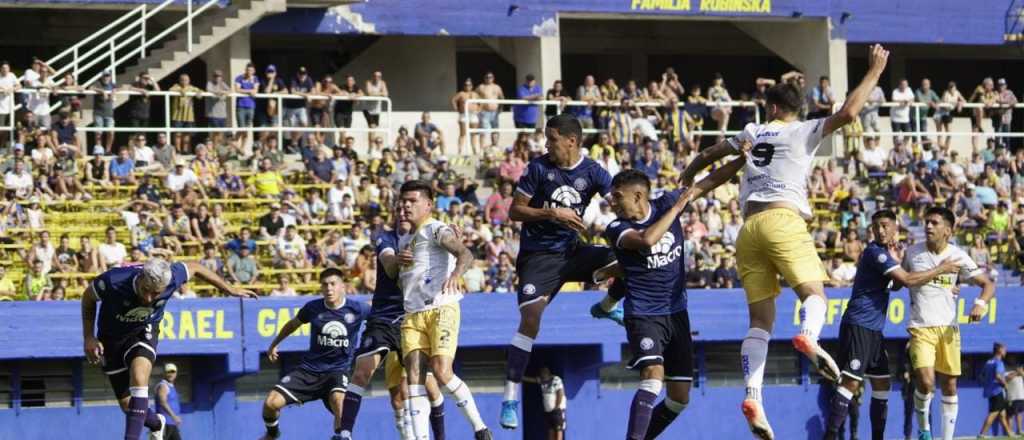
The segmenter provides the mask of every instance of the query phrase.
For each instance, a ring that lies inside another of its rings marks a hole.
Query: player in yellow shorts
[[[910,336],[909,353],[915,379],[914,404],[919,426],[919,440],[932,440],[929,412],[937,375],[942,394],[942,423],[943,439],[949,440],[953,438],[958,410],[957,378],[961,373],[961,340],[957,315],[959,295],[953,292],[959,278],[982,287],[982,292],[971,307],[970,320],[975,323],[986,313],[989,303],[995,292],[994,284],[965,251],[948,242],[954,233],[955,216],[950,210],[937,206],[928,209],[924,215],[926,242],[916,244],[907,249],[901,263],[907,271],[930,270],[948,259],[960,264],[959,273],[941,275],[925,285],[910,288],[911,310],[907,326]]]
[[[775,298],[780,293],[779,274],[783,277],[802,301],[800,333],[793,339],[794,347],[808,358],[822,376],[833,381],[838,380],[840,372],[834,360],[819,346],[817,339],[826,317],[826,301],[823,282],[826,276],[806,224],[812,217],[806,186],[814,158],[823,138],[857,119],[859,114],[885,67],[889,53],[880,46],[871,46],[868,72],[838,112],[825,118],[800,121],[799,114],[804,98],[803,91],[794,85],[785,83],[772,86],[766,93],[766,107],[770,123],[759,125],[749,123],[738,136],[721,142],[701,152],[682,173],[681,184],[690,186],[697,173],[726,156],[740,154],[746,159],[741,182],[740,204],[745,219],[736,242],[739,275],[747,295],[750,327],[741,347],[741,365],[746,385],[746,397],[741,407],[753,434],[762,440],[775,439],[763,409],[761,391],[770,337],[775,318]]]
[[[429,422],[430,402],[424,386],[428,365],[438,383],[454,397],[457,405],[473,427],[475,440],[490,440],[492,435],[482,420],[469,387],[452,372],[452,365],[457,348],[460,323],[461,277],[471,265],[474,257],[451,228],[430,216],[434,206],[434,192],[431,184],[423,180],[406,181],[401,187],[399,197],[399,220],[411,224],[411,232],[400,237],[398,259],[399,268],[398,283],[404,295],[403,305],[406,314],[401,327],[402,353],[407,370],[408,396],[405,407],[411,418],[413,435],[416,440],[429,440]]]

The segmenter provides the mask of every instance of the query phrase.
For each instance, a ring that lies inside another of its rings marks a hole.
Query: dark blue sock
[[[851,440],[855,440],[858,438],[859,418],[860,412],[859,414],[861,400],[858,398],[851,401],[848,410],[848,415],[850,438]]]
[[[147,408],[147,411],[144,423],[145,427],[152,431],[157,431],[163,426],[156,412],[151,409]]]
[[[349,392],[345,394],[342,410],[340,425],[340,430],[343,431],[354,432],[354,424],[356,420],[361,403],[362,397],[360,394],[353,392]]]
[[[507,352],[507,380],[517,383],[521,383],[526,369],[528,365],[531,353],[514,346],[509,345]]]
[[[626,289],[625,282],[618,278],[616,278],[609,287],[608,296],[620,302],[624,297],[626,293]]]
[[[667,407],[664,399],[654,408],[645,437],[646,440],[652,440],[657,438],[677,417],[679,413],[673,411]]]
[[[445,440],[445,429],[444,420],[445,416],[444,405],[442,404],[435,407],[431,406],[430,419],[431,429],[435,440]]]
[[[125,440],[139,440],[146,418],[148,407],[148,398],[142,397],[131,397],[129,401],[128,408],[126,415],[125,436]]]
[[[850,403],[850,399],[839,392],[836,392],[831,400],[830,409],[826,431],[833,436],[837,435],[841,430],[848,415]]]
[[[872,440],[882,440],[884,437],[885,428],[887,419],[888,405],[888,400],[878,399],[872,398],[870,404],[870,415],[872,430]]]
[[[652,416],[657,395],[648,391],[642,389],[637,391],[631,404],[629,418],[627,436],[627,440],[641,440],[645,439]]]

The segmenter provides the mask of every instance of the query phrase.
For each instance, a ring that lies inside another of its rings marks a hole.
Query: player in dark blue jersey
[[[300,404],[314,400],[322,400],[334,416],[332,440],[341,440],[341,414],[344,396],[348,385],[348,374],[355,349],[356,337],[362,324],[370,312],[370,306],[362,302],[346,299],[344,292],[344,274],[339,268],[327,268],[320,272],[319,279],[322,298],[313,300],[305,304],[294,317],[283,326],[269,347],[267,354],[271,363],[278,360],[277,346],[288,336],[305,324],[310,324],[309,350],[304,354],[299,365],[282,378],[268,394],[263,407],[263,417],[267,432],[264,439],[277,439],[280,435],[278,421],[281,409],[287,405]]]
[[[598,282],[618,274],[613,251],[608,247],[583,245],[578,234],[586,234],[586,227],[580,218],[594,195],[605,196],[609,191],[612,177],[599,164],[583,155],[580,150],[583,137],[580,122],[568,113],[549,118],[545,129],[547,154],[531,161],[519,182],[509,214],[511,220],[522,222],[520,248],[516,263],[516,271],[519,277],[518,296],[520,323],[507,351],[506,384],[500,419],[501,425],[508,430],[518,427],[518,389],[529,360],[534,340],[539,332],[541,317],[546,306],[566,282]],[[622,324],[622,313],[616,304],[625,291],[617,280],[609,291],[609,296],[591,308],[591,314],[599,318],[608,318]]]
[[[94,278],[83,294],[81,302],[84,349],[88,362],[101,365],[110,382],[121,407],[127,413],[124,439],[138,440],[144,425],[151,430],[156,438],[162,438],[163,416],[155,414],[148,406],[148,390],[150,374],[156,357],[159,327],[167,300],[194,275],[209,282],[226,294],[239,297],[257,297],[253,292],[231,286],[214,273],[197,263],[171,263],[162,259],[152,259],[142,265],[111,269]],[[97,324],[97,302],[99,302],[99,320]]]
[[[851,296],[841,321],[839,355],[836,359],[842,372],[841,382],[832,400],[825,439],[833,439],[837,437],[848,414],[851,401],[862,385],[865,378],[870,379],[872,390],[870,413],[873,440],[881,440],[884,433],[890,384],[890,370],[882,332],[887,314],[890,288],[901,286],[916,287],[927,283],[942,274],[959,272],[959,263],[948,259],[930,271],[909,273],[900,266],[901,245],[898,239],[899,228],[896,215],[890,210],[879,210],[872,215],[871,229],[875,240],[866,247],[859,258]]]
[[[405,314],[403,302],[404,296],[396,281],[398,270],[397,253],[399,236],[412,231],[411,223],[399,221],[398,230],[387,230],[381,233],[376,242],[376,265],[377,281],[373,295],[371,311],[356,354],[355,366],[345,399],[342,414],[342,435],[351,437],[363,395],[376,369],[387,359],[387,367],[385,376],[395,416],[396,427],[403,440],[410,434],[407,429],[410,422],[405,419],[404,411],[407,389],[399,359],[400,349],[400,323]],[[444,440],[444,399],[433,376],[429,375],[426,382],[427,395],[431,402],[431,426],[435,440]]]
[[[641,370],[641,384],[632,401],[626,439],[631,440],[653,439],[657,437],[688,404],[694,366],[692,341],[686,301],[685,268],[682,257],[685,238],[679,220],[680,215],[688,202],[727,181],[744,162],[741,158],[717,170],[690,190],[670,191],[650,201],[650,179],[638,170],[626,170],[616,175],[612,183],[611,206],[618,218],[605,229],[605,237],[612,246],[624,276],[627,291],[624,304],[626,333],[633,355],[629,368]],[[668,382],[666,399],[654,406],[664,382]]]

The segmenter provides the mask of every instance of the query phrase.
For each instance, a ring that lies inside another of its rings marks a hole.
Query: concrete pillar
[[[252,57],[250,31],[247,29],[241,30],[200,56],[206,66],[209,74],[218,69],[224,71],[226,81],[233,81],[234,77],[244,72],[246,64],[250,62]]]
[[[516,67],[517,74],[516,83],[518,84],[522,82],[526,74],[533,73],[541,87],[546,90],[551,87],[555,80],[561,79],[561,51],[560,38],[557,34],[552,36],[544,36],[536,38],[517,38],[513,40],[513,52],[510,56],[506,56]]]

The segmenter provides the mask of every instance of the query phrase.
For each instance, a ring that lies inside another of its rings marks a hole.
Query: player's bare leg
[[[265,400],[262,411],[262,415],[266,429],[266,433],[263,438],[265,440],[277,439],[280,435],[279,422],[280,412],[287,404],[285,397],[279,391],[272,389]]]
[[[331,411],[333,415],[333,429],[334,435],[332,436],[332,440],[342,440],[343,438],[341,434],[342,426],[342,417],[345,398],[345,393],[339,391],[335,391],[330,393],[328,400]]]
[[[126,412],[125,439],[137,440],[141,434],[143,426],[149,429],[155,439],[163,439],[164,420],[162,416],[158,415],[149,408],[149,400],[148,395],[150,374],[152,369],[152,363],[148,358],[137,356],[132,359],[129,368],[129,384],[130,395],[119,400],[122,410]]]
[[[471,391],[468,386],[457,376],[453,373],[452,368],[453,358],[443,355],[435,355],[429,359],[430,369],[438,384],[454,398],[457,406],[472,426],[476,440],[491,440],[491,435],[487,427],[483,422]]]

